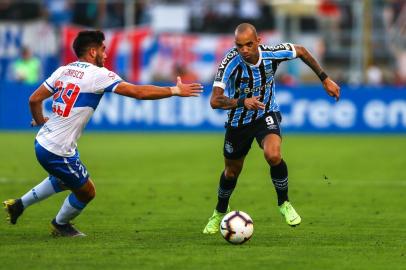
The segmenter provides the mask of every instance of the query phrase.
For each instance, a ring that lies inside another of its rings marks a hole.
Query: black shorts
[[[246,155],[249,151],[254,138],[256,138],[258,145],[262,148],[261,144],[266,135],[271,134],[276,134],[281,137],[280,123],[282,119],[280,112],[269,112],[260,118],[248,124],[244,125],[240,127],[235,127],[227,126],[225,136],[223,151],[224,157],[228,159],[239,159]]]

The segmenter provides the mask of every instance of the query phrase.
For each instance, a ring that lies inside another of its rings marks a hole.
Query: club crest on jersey
[[[108,74],[108,78],[109,76],[113,81],[115,79],[116,75],[114,72],[109,72]]]
[[[227,141],[225,143],[225,147],[224,145],[226,152],[231,153],[233,152],[233,148],[231,142]]]

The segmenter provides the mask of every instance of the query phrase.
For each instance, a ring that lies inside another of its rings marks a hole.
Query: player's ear
[[[261,37],[257,37],[257,42],[260,43],[261,41]]]
[[[96,58],[96,56],[97,52],[95,48],[90,48],[89,51],[89,53],[92,58]]]

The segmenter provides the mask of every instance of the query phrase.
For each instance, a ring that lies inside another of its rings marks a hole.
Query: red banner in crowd
[[[107,58],[104,66],[109,69],[120,73],[125,72],[120,75],[131,81],[140,81],[140,73],[141,63],[140,61],[142,52],[141,47],[142,41],[151,34],[149,29],[143,28],[128,31],[120,30],[112,30],[104,31],[106,39],[105,41]],[[73,41],[77,34],[84,29],[82,28],[71,26],[63,27],[62,34],[62,52],[61,56],[63,65],[76,61],[76,56],[72,48]],[[125,70],[120,70],[123,69],[117,60],[120,52],[122,53],[124,58],[131,64],[127,66]],[[124,43],[129,45],[129,49],[122,49]]]

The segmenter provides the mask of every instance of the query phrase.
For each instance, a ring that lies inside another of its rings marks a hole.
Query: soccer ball
[[[251,218],[247,213],[240,211],[231,211],[230,213],[226,214],[222,220],[220,225],[220,229],[221,233],[225,240],[226,240],[230,243],[235,244],[242,244],[249,240],[253,233],[253,222]]]

